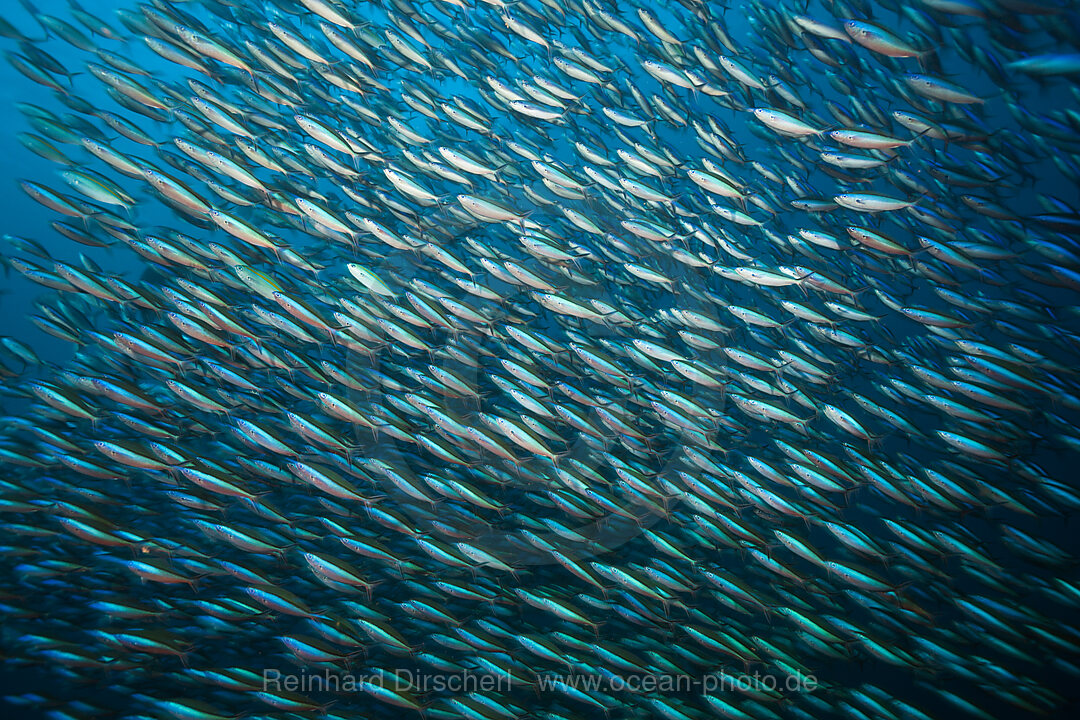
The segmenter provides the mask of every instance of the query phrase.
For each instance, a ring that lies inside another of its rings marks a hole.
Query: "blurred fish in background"
[[[0,248],[6,280],[36,283],[32,324],[75,350],[71,359],[48,356],[11,330],[0,331],[3,648],[6,667],[49,679],[47,692],[5,687],[8,707],[50,718],[442,718],[897,719],[1063,716],[1077,702],[1080,584],[1068,518],[1080,507],[1077,291],[1080,287],[1080,11],[1069,0],[759,0],[742,4],[589,0],[187,1],[38,7],[28,0],[0,20],[7,64],[52,99],[9,106],[9,132],[55,172],[17,178],[18,206],[47,213],[36,238],[7,234]]]

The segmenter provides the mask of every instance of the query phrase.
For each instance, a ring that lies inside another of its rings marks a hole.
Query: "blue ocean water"
[[[81,253],[108,274],[117,274],[132,283],[139,282],[149,265],[120,243],[109,249],[89,248],[65,239],[48,226],[57,215],[29,200],[16,184],[23,178],[60,188],[56,166],[26,149],[15,135],[29,128],[16,103],[29,103],[57,109],[54,94],[4,65],[0,66],[0,109],[7,132],[0,134],[0,152],[5,159],[0,232],[35,239],[55,258],[76,266]],[[952,717],[953,707],[934,693],[935,675],[917,684],[914,674],[864,656],[854,660],[820,660],[813,671],[836,685],[872,684],[915,704],[932,717]],[[47,375],[52,367],[62,368],[74,358],[74,346],[42,331],[31,319],[46,292],[13,270],[5,278],[0,304],[4,314],[3,334],[29,344],[46,364],[27,377]],[[1080,200],[1075,181],[1048,159],[1024,167],[1025,179],[1011,186],[1007,207],[1022,218],[1046,211],[1038,204],[1038,195],[1053,195],[1073,205]],[[1002,583],[1012,591],[1008,599],[1020,603],[1049,627],[1075,620],[1057,604],[1023,586],[1027,573],[1047,578],[1058,572],[1067,583],[1077,581],[1075,564],[1048,570],[1011,557]],[[943,54],[942,65],[949,81],[987,100],[982,121],[989,127],[1019,128],[991,80],[952,52]],[[106,689],[80,687],[77,682],[58,688],[49,667],[24,668],[16,663],[5,676],[4,694],[39,693],[108,704],[118,700]],[[734,144],[755,151],[781,141],[742,112],[715,106],[707,97],[693,94],[684,99],[696,119],[706,124],[710,115],[729,128]],[[1045,326],[1048,332],[1076,338],[1075,286],[1047,287],[1013,273],[1004,278],[1012,297],[1026,298],[1025,289],[1037,293],[1052,308],[1053,322]],[[1075,447],[1042,441],[1061,430],[1044,422],[1031,430],[1028,460],[1040,467],[1047,476],[1075,488]],[[1074,557],[1080,549],[1068,509],[1060,513],[1038,512],[1036,518],[1008,514],[1008,526],[1051,542]],[[1076,107],[1076,92],[1058,77],[1048,81],[1033,81],[1017,95],[1024,111],[1037,115]],[[1063,657],[1065,663],[1023,670],[1067,699],[1055,710],[1064,717],[1075,697],[1073,658]],[[981,547],[1001,551],[1001,516],[962,512],[956,521]],[[887,457],[913,457],[912,467],[936,462],[942,457],[894,432],[867,447]],[[855,527],[868,526],[895,509],[876,494],[860,493],[844,510],[843,519]],[[738,44],[748,43],[762,31],[749,22],[752,7],[733,5],[719,12],[728,35]],[[703,155],[691,130],[664,125],[656,133],[655,143],[684,158]],[[129,218],[141,227],[176,227],[182,224],[147,193]],[[881,321],[881,336],[898,346],[926,335],[924,326],[891,313]],[[188,75],[133,42],[125,52],[153,76],[172,81]],[[615,35],[606,46],[593,39],[590,50],[598,58],[618,58],[635,69],[640,46]],[[579,161],[566,132],[554,128],[551,143],[543,148],[553,161],[573,168]],[[943,561],[944,583],[959,593],[984,591],[961,571],[958,558]],[[85,72],[74,79],[78,92],[92,104],[123,112]],[[832,187],[821,167],[803,167],[791,172],[794,184],[812,189]],[[3,16],[35,38],[40,30],[23,7],[3,8]],[[903,506],[896,516],[931,529],[941,526],[941,517]],[[465,81],[450,79],[440,85],[445,93],[457,93],[481,106],[483,97]],[[18,598],[9,604],[32,607],[35,599],[22,595],[30,587],[13,574],[3,588]],[[1066,422],[1076,417],[1076,402],[1050,395],[1043,400]],[[85,57],[54,42],[47,47],[71,70],[80,67]],[[994,717],[1031,717],[1010,706],[1005,710],[975,695],[967,699],[986,707]],[[848,389],[869,393],[877,379],[870,368],[852,377]],[[925,282],[904,300],[911,305],[941,303]],[[516,617],[523,627],[544,627],[546,616],[524,605]],[[3,413],[14,417],[31,406],[27,399],[7,392]],[[642,306],[669,302],[660,291],[643,284],[636,296]],[[994,482],[1014,491],[1026,481],[1009,472],[989,471]],[[710,200],[703,190],[685,181],[679,190],[701,207]],[[66,2],[33,2],[36,11],[64,17]],[[823,547],[830,540],[823,528],[806,525],[804,538]],[[101,18],[110,18],[117,7],[132,8],[130,3],[86,5]],[[981,40],[985,35],[971,20],[959,19],[951,32],[968,32]],[[656,13],[677,28],[683,7],[677,4]],[[382,12],[365,5],[350,8],[361,19],[368,13],[384,25]],[[636,70],[642,91],[656,92],[661,84]],[[39,709],[10,704],[17,717],[44,717]],[[816,66],[803,71],[821,86],[827,84],[825,69]],[[228,240],[219,229],[193,232],[206,240]],[[435,133],[439,128],[433,120],[416,118],[419,131]],[[732,291],[748,306],[755,307],[755,290]],[[556,333],[558,322],[542,318],[531,327]],[[5,655],[17,655],[17,642],[5,632]],[[831,708],[836,716],[862,716],[838,703]],[[132,116],[134,121],[161,134],[165,126]],[[1076,357],[1062,353],[1053,360],[1072,369]],[[841,103],[847,98],[833,87],[823,97]],[[148,685],[166,696],[171,692],[167,675],[160,686]],[[598,139],[612,148],[619,142],[610,123],[611,136]],[[992,281],[979,289],[993,298],[998,291]],[[956,612],[954,606],[934,609],[944,618]],[[780,226],[779,235],[796,232],[798,224]],[[501,130],[511,129],[513,115],[499,120]],[[596,710],[575,707],[582,717],[596,717]],[[491,243],[509,250],[511,244],[496,236]],[[747,246],[767,241],[747,234]],[[599,218],[613,210],[593,207]],[[45,603],[63,605],[63,598],[48,598]],[[469,136],[475,147],[482,142],[479,136]],[[756,442],[765,443],[769,438],[764,431]],[[567,43],[574,35],[565,31],[561,35]],[[1020,623],[1027,619],[1018,615],[1008,620]],[[655,711],[642,706],[640,717]],[[214,16],[203,12],[202,18],[210,23]],[[886,113],[898,108],[884,106],[878,109]],[[765,60],[749,55],[745,62]],[[249,712],[265,712],[261,706]]]
[[[143,266],[138,257],[80,245],[60,235],[48,225],[58,218],[47,209],[29,200],[16,183],[24,178],[54,184],[57,180],[57,166],[28,150],[18,139],[17,133],[31,130],[16,107],[16,103],[30,103],[45,107],[56,107],[52,91],[33,82],[5,63],[1,70],[5,131],[0,137],[0,150],[4,158],[6,192],[0,200],[0,210],[3,214],[5,234],[37,239],[58,258],[77,258],[81,252],[103,267],[131,275],[141,272]],[[5,279],[3,302],[6,335],[19,338],[32,345],[44,360],[60,364],[71,358],[73,346],[41,331],[29,318],[35,311],[34,301],[41,296],[40,288],[17,273],[11,273]],[[12,3],[4,9],[4,16],[32,37],[41,33],[25,6]],[[34,10],[63,17],[69,4],[59,0],[33,3]],[[100,85],[84,82],[83,96],[91,103],[103,105],[109,100]],[[147,62],[147,68],[167,73],[167,63],[147,51],[138,53],[141,60]],[[105,18],[121,7],[131,8],[130,3],[96,3],[92,11]],[[77,50],[71,48],[69,57],[58,51],[57,60],[71,64],[74,73],[80,61]],[[149,207],[140,210],[140,218],[144,212],[150,222],[160,222],[166,217]]]

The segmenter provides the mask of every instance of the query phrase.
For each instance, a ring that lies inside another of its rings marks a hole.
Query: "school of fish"
[[[75,348],[72,360],[54,364],[17,336],[0,340],[5,412],[0,436],[4,663],[51,677],[50,693],[6,691],[8,707],[33,707],[50,718],[443,718],[890,719],[1039,717],[1062,711],[1078,699],[1080,582],[1066,519],[1080,507],[1077,456],[1080,249],[1080,10],[1068,0],[755,0],[739,7],[699,0],[384,0],[156,0],[114,8],[84,2],[49,15],[25,0],[0,26],[7,63],[56,98],[50,107],[21,102],[20,144],[55,165],[55,176],[23,179],[16,190],[57,217],[39,238],[4,236],[3,270],[38,284],[34,325]],[[354,689],[291,689],[265,681],[268,673],[355,674]],[[494,687],[421,687],[407,678],[472,674],[508,680]],[[766,678],[707,693],[703,679]],[[693,678],[692,689],[665,690],[669,678]]]

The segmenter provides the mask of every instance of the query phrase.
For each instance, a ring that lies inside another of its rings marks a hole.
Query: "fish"
[[[0,23],[11,88],[12,130],[35,164],[20,168],[16,202],[33,201],[19,232],[0,237],[6,289],[28,293],[29,320],[50,343],[6,329],[0,338],[4,647],[6,706],[58,718],[591,718],[891,718],[1052,716],[1078,703],[1077,545],[1068,525],[1080,502],[1069,459],[1080,451],[1076,292],[1080,291],[1076,86],[1080,52],[1077,9],[1055,0],[743,3],[529,0],[248,3],[202,0],[38,8]]]

